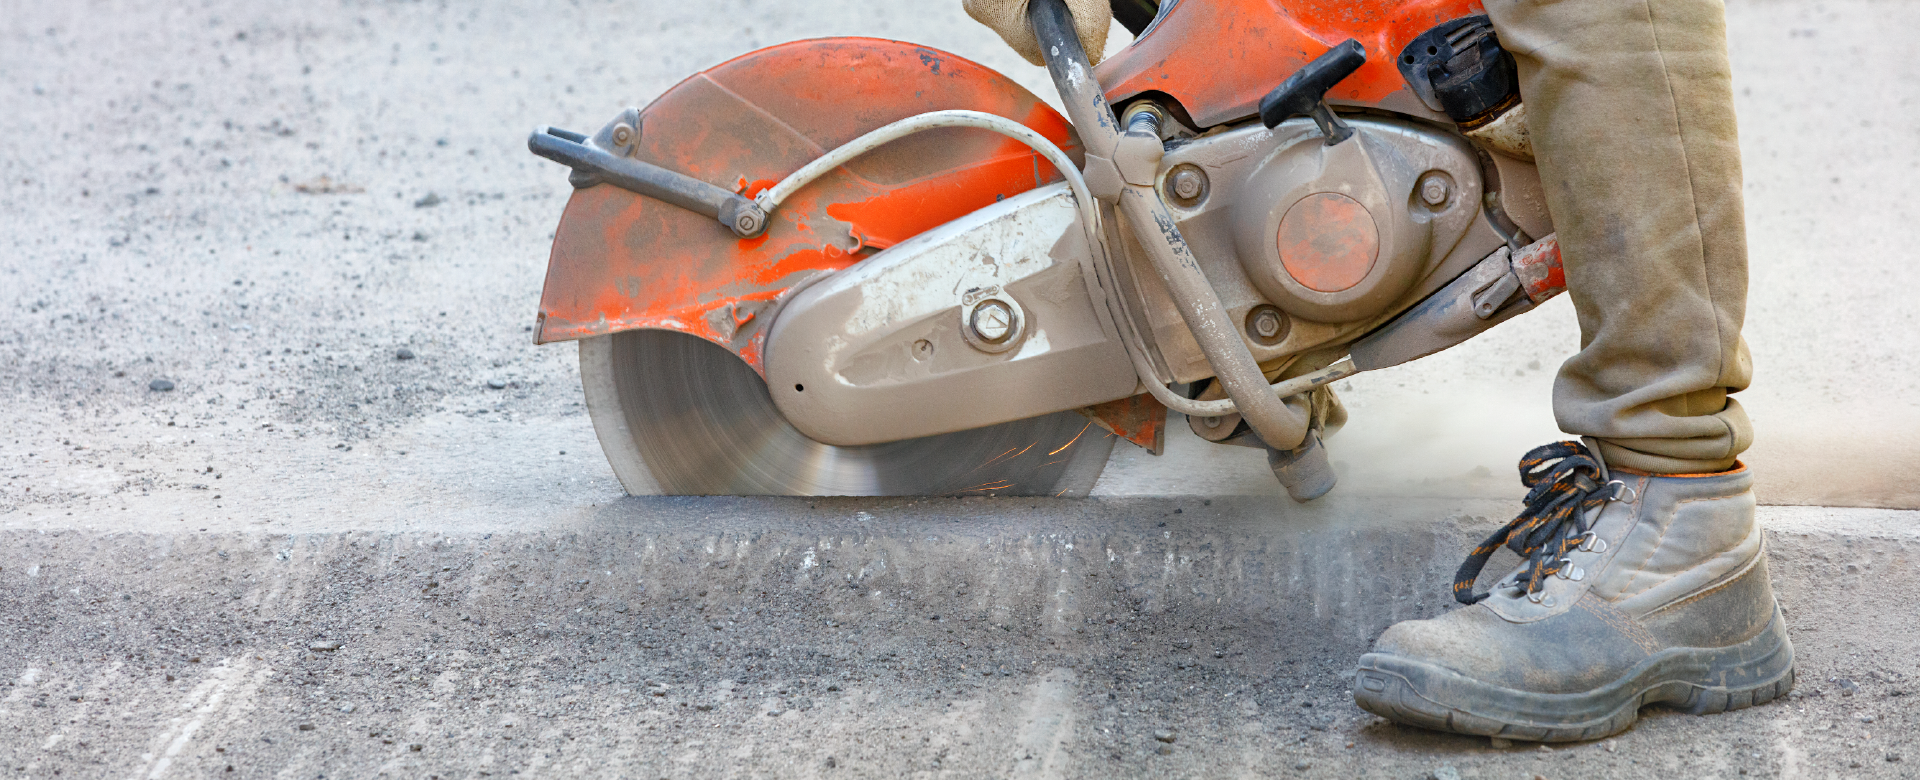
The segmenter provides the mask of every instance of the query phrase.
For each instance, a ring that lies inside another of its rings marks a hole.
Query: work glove
[[[963,0],[965,10],[973,18],[996,32],[1014,50],[1034,65],[1045,65],[1039,44],[1028,21],[1028,0]],[[1075,31],[1091,63],[1096,64],[1101,60],[1112,19],[1112,11],[1108,0],[1065,0],[1074,20]]]

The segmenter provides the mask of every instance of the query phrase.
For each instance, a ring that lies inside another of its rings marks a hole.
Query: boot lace
[[[1587,537],[1595,511],[1628,487],[1622,482],[1605,483],[1605,472],[1599,460],[1579,441],[1564,441],[1537,447],[1523,457],[1518,465],[1522,482],[1529,490],[1520,514],[1477,546],[1459,568],[1451,588],[1457,601],[1470,605],[1487,598],[1490,593],[1476,594],[1473,586],[1493,553],[1504,545],[1526,560],[1523,592],[1531,596],[1543,587],[1547,577],[1558,574],[1573,565],[1566,555],[1580,546]]]

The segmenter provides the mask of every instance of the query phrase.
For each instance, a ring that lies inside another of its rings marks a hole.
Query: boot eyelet
[[[1570,559],[1562,558],[1560,562],[1564,565],[1555,573],[1560,577],[1564,579],[1577,582],[1583,580],[1585,575],[1584,569],[1578,566],[1573,565]]]
[[[1626,501],[1630,502],[1637,499],[1637,491],[1623,480],[1611,480],[1606,486],[1615,488],[1613,494],[1608,500],[1616,502],[1621,501]]]
[[[1582,535],[1582,540],[1577,549],[1584,552],[1603,553],[1608,549],[1609,545],[1605,540],[1598,537],[1597,532],[1589,530]]]
[[[1555,600],[1552,596],[1539,591],[1535,591],[1527,594],[1527,599],[1532,602],[1539,605],[1550,608],[1555,605]]]

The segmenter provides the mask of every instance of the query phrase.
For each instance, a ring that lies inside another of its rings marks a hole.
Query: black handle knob
[[[1327,135],[1329,146],[1351,136],[1351,130],[1337,120],[1324,104],[1324,96],[1333,87],[1360,68],[1366,61],[1366,50],[1357,40],[1349,39],[1324,53],[1287,78],[1282,84],[1261,100],[1259,106],[1262,123],[1270,129],[1291,118],[1305,116],[1312,117]]]

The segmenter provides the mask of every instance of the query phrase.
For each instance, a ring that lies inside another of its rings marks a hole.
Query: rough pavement
[[[570,348],[527,343],[552,224],[567,193],[563,171],[523,151],[533,124],[588,128],[731,55],[792,38],[861,33],[926,42],[986,63],[1041,91],[1046,82],[951,4],[545,3],[466,6],[420,2],[0,3],[0,428],[0,776],[372,775],[845,776],[1109,776],[1223,773],[1411,777],[1705,776],[1901,777],[1914,775],[1914,512],[1768,507],[1778,575],[1801,657],[1801,699],[1712,719],[1657,713],[1615,741],[1546,752],[1385,727],[1345,700],[1342,673],[1386,620],[1438,608],[1467,537],[1512,510],[1514,457],[1554,435],[1545,402],[1554,366],[1578,341],[1563,304],[1418,364],[1346,383],[1355,423],[1330,443],[1345,479],[1333,499],[1306,509],[1284,504],[1256,452],[1204,446],[1176,429],[1169,457],[1121,447],[1091,502],[621,499],[586,422]],[[1920,508],[1907,467],[1920,460],[1920,336],[1912,293],[1920,105],[1892,88],[1920,76],[1909,52],[1920,6],[1849,3],[1735,3],[1730,12],[1756,271],[1749,329],[1759,371],[1746,401],[1761,435],[1751,458],[1769,504]]]
[[[1348,692],[1353,660],[1389,622],[1446,610],[1457,552],[1488,531],[1503,503],[1348,499],[1300,513],[1261,499],[920,500],[644,498],[619,502],[533,531],[283,533],[10,532],[0,558],[0,585],[8,599],[0,641],[8,676],[0,690],[0,762],[19,776],[116,776],[266,776],[945,777],[1352,776],[1417,778],[1451,769],[1461,777],[1905,777],[1920,760],[1920,674],[1911,651],[1920,641],[1910,608],[1920,593],[1913,568],[1920,541],[1909,512],[1770,508],[1772,566],[1798,651],[1799,687],[1781,702],[1710,718],[1649,709],[1640,725],[1612,740],[1549,748],[1406,730],[1356,709]]]

